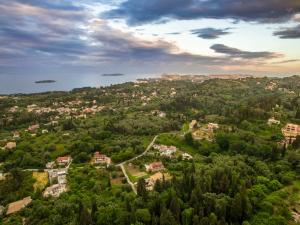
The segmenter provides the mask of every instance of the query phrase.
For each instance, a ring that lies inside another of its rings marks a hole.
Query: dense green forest
[[[4,209],[0,218],[0,224],[7,225],[114,225],[180,225],[270,225],[299,224],[296,218],[300,213],[300,135],[294,141],[286,140],[281,130],[287,123],[300,124],[300,76],[283,78],[248,78],[232,80],[213,79],[202,82],[153,80],[137,83],[126,83],[107,87],[75,89],[69,92],[57,92],[23,95],[0,96],[0,169],[0,173],[5,174],[4,179],[0,179],[0,205]],[[74,158],[67,174],[68,190],[57,197],[44,198],[42,194],[45,188],[34,188],[37,178],[32,175],[32,171],[42,172],[47,162],[54,161],[57,157],[69,155]],[[170,177],[157,180],[151,192],[147,187],[146,181],[152,174],[145,169],[145,165],[156,161],[161,161]],[[179,153],[173,157],[162,157],[152,148],[144,152],[152,141],[158,144],[176,146]],[[198,138],[189,127],[191,120],[196,120],[201,133],[209,123],[218,124],[219,128],[210,132],[210,138]],[[20,211],[11,215],[6,215],[7,205],[30,195],[33,201]],[[113,163],[107,167],[99,167],[91,164],[91,158],[96,151],[109,156]],[[121,170],[123,165],[136,189],[137,195]],[[275,117],[281,124],[268,124],[268,119]],[[181,153],[189,153],[193,160],[184,160]],[[10,149],[6,145],[10,142],[15,142],[16,146]],[[31,131],[30,126],[39,124],[38,128]],[[12,136],[18,132],[17,138]]]

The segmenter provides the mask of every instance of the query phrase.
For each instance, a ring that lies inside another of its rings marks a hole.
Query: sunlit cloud
[[[127,71],[158,73],[169,71],[188,73],[199,73],[206,72],[221,73],[228,70],[244,72],[254,71],[260,66],[260,71],[289,70],[289,66],[294,69],[299,64],[297,52],[291,57],[289,52],[283,52],[259,46],[256,50],[243,46],[239,42],[233,41],[229,44],[231,38],[239,39],[238,33],[242,25],[220,25],[216,27],[211,24],[201,24],[202,18],[231,19],[254,22],[259,24],[267,22],[277,23],[285,21],[291,21],[295,24],[299,19],[300,2],[290,0],[283,2],[269,0],[261,2],[256,1],[242,5],[232,0],[219,0],[214,2],[215,8],[211,1],[156,0],[150,1],[138,0],[116,1],[81,0],[77,1],[59,0],[2,0],[0,7],[0,73],[33,73],[41,71],[52,71],[55,67],[62,75],[66,71],[82,72],[95,71],[117,66]],[[269,36],[280,40],[290,38],[297,38],[297,32],[298,26],[291,27],[281,24],[275,31],[271,30]],[[194,21],[192,27],[180,27],[174,26],[174,21]],[[182,45],[182,40],[188,42],[196,50],[192,51]],[[205,6],[207,10],[204,14],[201,6]],[[260,42],[248,42],[254,45]],[[155,28],[149,28],[150,24]],[[137,27],[132,25],[142,25]]]

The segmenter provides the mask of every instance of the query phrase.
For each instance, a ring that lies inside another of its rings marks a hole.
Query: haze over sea
[[[159,75],[128,74],[121,76],[102,76],[100,72],[100,74],[96,74],[72,75],[63,75],[59,74],[55,75],[25,75],[6,75],[0,74],[0,94],[6,94],[29,93],[35,93],[53,91],[67,91],[71,90],[75,88],[108,86],[113,84],[117,84],[127,82],[134,81],[137,79],[155,77]],[[35,81],[40,81],[43,80],[55,80],[55,83],[44,83],[36,84]]]

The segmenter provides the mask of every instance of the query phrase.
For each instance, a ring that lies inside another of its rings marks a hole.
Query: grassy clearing
[[[148,174],[146,172],[142,171],[136,166],[132,164],[128,165],[125,166],[125,168],[130,179],[133,183],[138,181],[140,178],[144,178],[148,176]]]
[[[35,184],[34,182],[33,187],[35,191],[39,190],[43,190],[46,186],[48,183],[48,174],[45,172],[33,172],[33,177],[35,180]]]

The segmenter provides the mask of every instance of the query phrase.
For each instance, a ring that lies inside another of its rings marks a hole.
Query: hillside
[[[107,87],[75,89],[69,92],[53,92],[25,95],[14,95],[0,96],[0,224],[11,225],[26,224],[30,225],[99,224],[172,225],[176,224],[193,225],[212,225],[239,224],[248,225],[297,224],[300,220],[299,178],[300,166],[300,76],[284,78],[259,78],[249,77],[233,79],[218,79],[200,80],[194,79],[174,80],[160,79],[126,83]],[[30,196],[33,201],[18,211],[8,215],[6,213],[10,203],[23,199]],[[54,185],[60,185],[61,191],[54,193],[48,192]],[[64,172],[63,177],[58,174]]]

